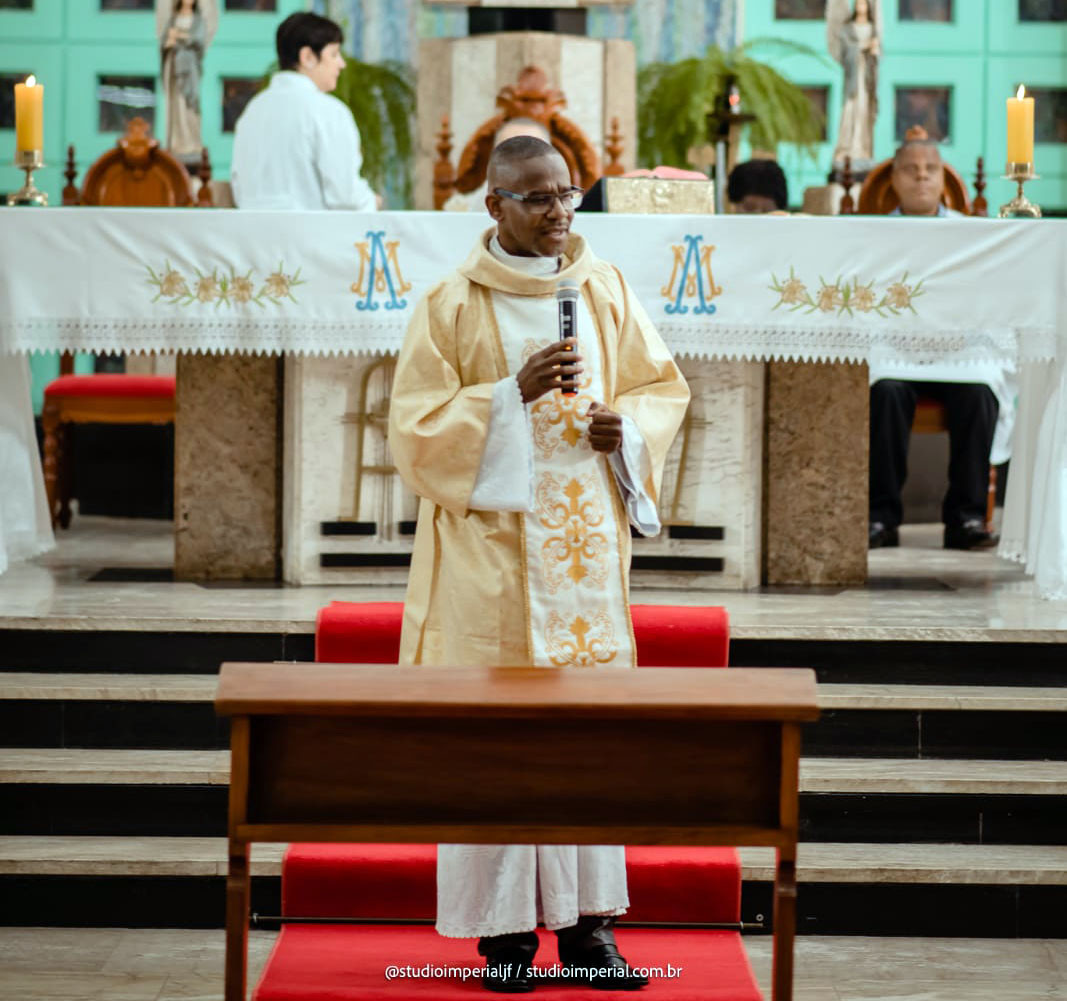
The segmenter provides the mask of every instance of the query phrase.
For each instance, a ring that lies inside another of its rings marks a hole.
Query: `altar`
[[[1030,563],[1045,594],[1061,593],[1067,580],[1066,446],[1055,430],[1067,413],[1064,267],[1067,224],[974,219],[578,215],[575,225],[598,255],[618,265],[693,384],[694,402],[670,457],[661,499],[662,537],[635,541],[635,570],[658,574],[658,586],[747,588],[760,583],[844,583],[861,581],[866,567],[867,361],[890,359],[1017,362],[1021,372],[1020,412],[1001,552]],[[272,545],[284,579],[295,584],[403,579],[411,546],[414,500],[392,471],[384,432],[392,361],[419,296],[461,262],[489,221],[475,214],[417,212],[371,214],[79,209],[5,212],[5,238],[0,248],[0,351],[179,351],[176,540],[180,576],[217,576],[229,546],[239,567],[241,549],[277,530]],[[192,528],[213,537],[200,566],[179,556]],[[241,496],[241,518],[227,504]]]

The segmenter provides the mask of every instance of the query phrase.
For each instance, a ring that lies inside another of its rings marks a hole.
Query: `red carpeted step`
[[[296,844],[288,850],[283,868],[283,913],[290,916],[431,919],[435,916],[436,878],[436,850],[434,845],[376,844]],[[739,920],[741,884],[738,856],[733,848],[705,847],[643,846],[627,848],[627,870],[631,906],[626,921],[714,922]]]
[[[441,966],[476,971],[485,966],[473,939],[447,939],[425,926],[288,926],[282,930],[252,1001],[404,1001],[408,999],[473,999],[489,997],[474,974],[464,981],[461,973],[449,975]],[[583,985],[552,985],[550,981],[540,981],[534,994],[541,1001],[605,1001],[612,998],[644,998],[656,1001],[760,1001],[761,997],[738,933],[700,930],[624,929],[617,934],[621,953],[636,967],[652,967],[650,985],[638,993],[594,989]],[[542,931],[537,966],[547,969],[557,960],[553,934]],[[420,971],[428,965],[425,976],[386,979],[388,967]]]

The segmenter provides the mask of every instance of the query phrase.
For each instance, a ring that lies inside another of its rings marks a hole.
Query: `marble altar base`
[[[288,357],[285,382],[284,575],[286,582],[304,584],[344,584],[403,583],[413,538],[417,501],[393,470],[384,434],[393,365],[391,357]],[[657,539],[634,539],[634,578],[644,585],[668,588],[745,589],[759,584],[764,367],[761,363],[685,360],[680,363],[693,391],[693,404],[669,456],[659,505],[664,530]]]
[[[279,495],[280,459],[278,424],[280,360],[275,356],[185,353],[178,355],[175,433],[175,578],[181,580],[235,579],[275,579],[279,576],[280,526]]]

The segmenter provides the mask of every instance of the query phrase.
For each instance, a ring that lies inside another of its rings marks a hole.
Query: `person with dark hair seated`
[[[744,214],[762,214],[787,211],[788,202],[788,189],[785,174],[775,160],[755,159],[735,166],[728,176],[727,195],[736,212]]]
[[[919,396],[934,398],[944,406],[950,441],[949,486],[942,504],[945,549],[986,549],[999,541],[985,524],[990,464],[1005,461],[1013,416],[1010,367],[994,362],[962,365],[948,361],[931,363],[870,364],[870,447],[869,548],[899,545],[898,527],[902,519],[901,491],[906,478],[909,438]],[[890,215],[937,218],[962,215],[941,203],[945,175],[939,150],[923,130],[911,130],[894,157],[891,182],[901,205]]]
[[[293,13],[277,27],[276,46],[280,71],[274,74],[268,87],[253,97],[236,123],[231,174],[235,202],[239,208],[299,210],[343,209],[373,212],[379,205],[378,197],[360,173],[362,162],[360,136],[349,107],[331,95],[345,64],[341,51],[343,32],[336,22],[312,13]]]

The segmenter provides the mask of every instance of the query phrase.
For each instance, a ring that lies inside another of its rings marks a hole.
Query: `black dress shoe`
[[[944,536],[944,548],[949,549],[969,550],[976,549],[989,549],[999,544],[999,536],[994,533],[987,531],[983,521],[975,519],[967,521],[961,525],[945,527]]]
[[[648,978],[635,972],[621,955],[615,945],[603,944],[591,947],[576,954],[568,954],[566,958],[560,957],[561,963],[572,972],[568,982],[586,984],[596,989],[607,990],[638,990],[648,985]]]
[[[500,993],[528,993],[534,990],[535,985],[531,973],[531,958],[529,950],[521,948],[503,948],[487,956],[486,971],[482,979],[483,986],[488,990]]]
[[[897,527],[890,527],[881,522],[870,522],[869,529],[869,549],[899,546],[899,535]]]

